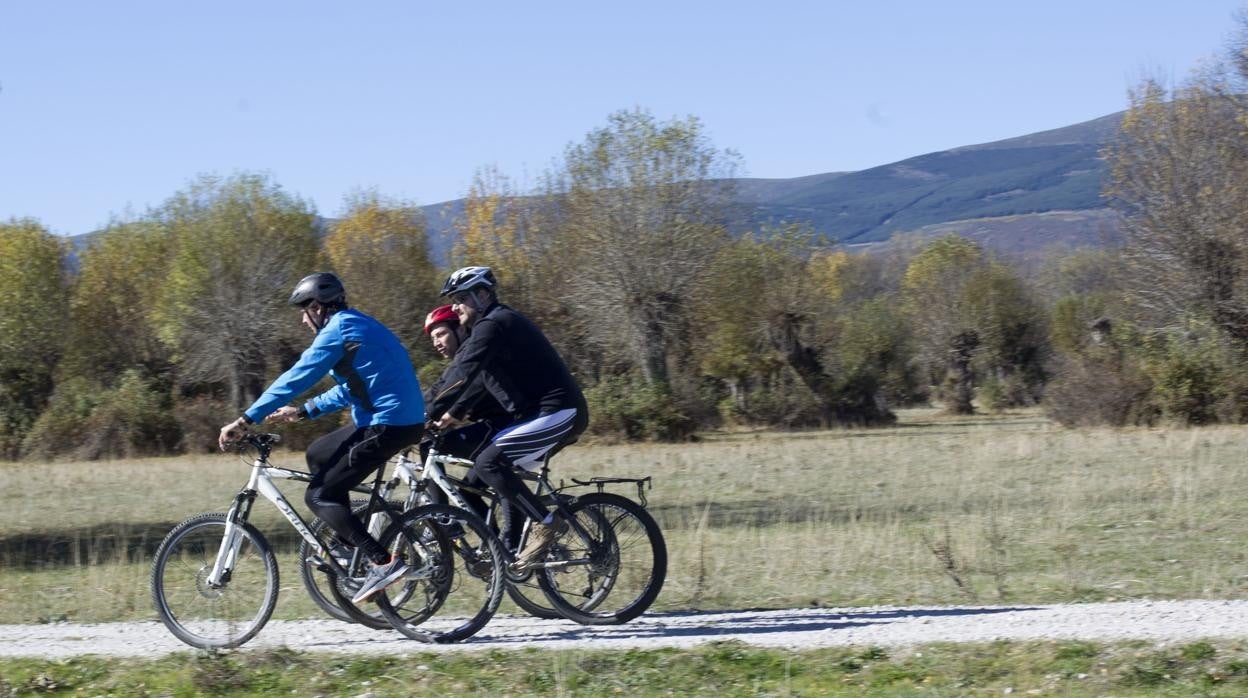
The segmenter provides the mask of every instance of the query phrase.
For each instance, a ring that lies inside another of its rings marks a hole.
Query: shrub
[[[1062,357],[1055,361],[1055,379],[1047,386],[1045,403],[1047,415],[1065,426],[1111,425],[1116,426],[1150,424],[1158,420],[1160,411],[1151,399],[1152,381],[1134,362],[1113,355],[1094,354]]]
[[[1037,386],[1027,384],[1023,377],[1018,374],[1011,374],[999,378],[993,377],[983,381],[978,391],[980,403],[994,411],[1000,411],[1010,408],[1036,405],[1037,401]]]
[[[1241,422],[1248,411],[1248,376],[1238,352],[1219,339],[1219,333],[1199,328],[1177,336],[1171,335],[1152,338],[1142,346],[1147,358],[1146,368],[1154,384],[1153,394],[1158,406],[1169,421],[1194,426],[1217,422]]]
[[[53,390],[53,385],[49,376],[42,372],[4,371],[0,373],[0,458],[14,458],[20,456],[22,442],[32,428]]]
[[[688,439],[692,434],[695,426],[693,420],[680,409],[669,391],[659,386],[648,385],[631,375],[608,377],[585,391],[590,413],[589,433],[593,434],[618,437],[628,440],[651,440],[672,441]]]
[[[1204,425],[1217,421],[1215,408],[1223,396],[1218,380],[1218,368],[1207,362],[1187,357],[1176,357],[1164,365],[1155,390],[1158,403],[1166,417],[1185,425]]]
[[[448,360],[439,358],[439,359],[425,363],[418,369],[417,374],[422,390],[426,390],[440,378],[443,372],[449,364]]]
[[[281,446],[298,451],[304,451],[318,438],[342,426],[352,423],[349,407],[334,414],[323,416],[313,420],[306,420],[285,424],[260,427],[266,431],[279,432],[282,436]],[[213,438],[215,443],[215,434]]]
[[[218,399],[202,396],[180,401],[174,411],[182,436],[179,451],[193,453],[219,453],[217,441],[221,427],[238,417],[239,410]],[[284,424],[262,424],[251,429],[281,433],[281,446],[294,450],[305,450],[316,438],[344,424],[344,418],[349,420],[349,409],[337,414],[325,416],[318,419]]]
[[[212,453],[218,451],[217,440],[221,426],[237,418],[237,410],[230,407],[223,401],[210,397],[201,396],[179,400],[174,409],[175,418],[180,428],[182,438],[178,450],[187,453]]]
[[[726,398],[720,402],[720,412],[724,421],[730,424],[769,426],[793,428],[821,426],[823,417],[822,407],[810,390],[796,381],[779,379],[742,388],[742,400]]]
[[[104,398],[105,389],[84,378],[74,377],[57,385],[47,407],[35,422],[23,440],[21,450],[23,457],[29,459],[47,459],[74,452],[81,446],[81,440],[86,431],[86,423],[94,410]]]
[[[169,396],[163,391],[157,389],[135,369],[123,374],[117,386],[101,395],[100,400],[84,423],[83,438],[74,456],[81,458],[90,459],[163,455],[173,451],[182,440],[181,429],[171,409]]]

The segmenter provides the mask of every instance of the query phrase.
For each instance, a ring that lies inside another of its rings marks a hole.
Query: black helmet
[[[491,289],[498,284],[489,266],[468,266],[455,271],[446,279],[439,296],[444,296],[482,286]]]
[[[325,306],[331,306],[345,304],[345,289],[341,281],[336,275],[326,272],[318,272],[305,277],[297,284],[289,300],[290,305],[305,306],[311,302],[316,301]]]

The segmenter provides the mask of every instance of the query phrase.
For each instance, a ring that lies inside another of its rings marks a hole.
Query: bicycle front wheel
[[[657,523],[644,507],[625,497],[611,493],[592,493],[577,498],[567,509],[578,523],[554,544],[535,574],[553,607],[568,619],[584,624],[619,624],[628,622],[647,610],[657,597],[665,580],[667,561],[666,545]]]
[[[504,554],[497,538],[479,517],[463,509],[431,503],[410,511],[384,531],[379,542],[406,560],[411,569],[407,579],[380,592],[376,598],[379,609],[395,629],[413,639],[426,642],[457,642],[475,634],[489,621],[499,606],[506,583],[504,572]]]
[[[217,585],[210,584],[208,579],[223,545],[226,532],[227,515],[218,513],[196,515],[179,524],[169,532],[156,551],[151,576],[151,587],[157,613],[168,629],[183,642],[201,649],[236,648],[251,639],[265,624],[275,608],[279,586],[279,575],[276,559],[267,541],[260,532],[247,522],[234,525],[234,540],[225,543],[236,551]]]

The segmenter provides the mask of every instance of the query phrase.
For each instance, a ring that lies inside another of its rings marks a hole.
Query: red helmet
[[[452,305],[442,305],[429,312],[424,323],[424,332],[429,335],[433,327],[437,324],[445,322],[450,324],[452,329],[459,327],[459,321],[458,317],[452,310]]]

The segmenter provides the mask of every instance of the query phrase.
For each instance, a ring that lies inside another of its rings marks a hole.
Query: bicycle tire
[[[316,553],[305,539],[299,546],[300,575],[306,591],[317,606],[333,618],[350,623],[356,623],[375,629],[390,630],[391,626],[378,610],[370,612],[354,604],[350,600],[355,591],[350,582],[340,582],[338,575],[332,571],[321,569],[312,561]],[[329,543],[335,534],[322,519],[314,519],[309,526],[312,533],[324,543]],[[356,499],[351,501],[352,511],[357,517],[368,507],[368,501]],[[392,501],[391,505],[400,506],[400,502]],[[337,587],[339,594],[332,593]]]
[[[414,578],[384,590],[375,597],[378,607],[394,628],[409,638],[424,642],[443,643],[456,642],[470,637],[487,624],[498,608],[506,585],[504,570],[504,554],[497,538],[479,516],[458,508],[439,504],[428,504],[413,509],[382,532],[381,541],[388,549],[401,550],[416,573],[424,573],[423,578]],[[421,602],[422,598],[438,599],[432,608]]]
[[[213,567],[226,531],[227,515],[222,513],[206,513],[191,517],[175,526],[163,539],[154,556],[150,584],[157,614],[168,629],[183,642],[200,649],[226,649],[240,646],[255,636],[273,614],[279,588],[279,575],[276,558],[269,543],[259,531],[248,523],[236,523],[237,530],[243,538],[233,567],[225,584],[217,589],[207,587],[206,579]]]
[[[626,623],[647,610],[657,598],[666,576],[667,558],[666,544],[657,523],[644,507],[623,496],[606,492],[583,495],[567,507],[568,511],[590,535],[588,541],[574,530],[569,530],[548,550],[546,563],[587,558],[590,564],[536,569],[534,573],[552,606],[565,617],[578,623],[592,625]]]
[[[532,574],[517,576],[507,573],[506,593],[513,603],[528,615],[542,619],[564,619],[563,615],[547,605],[546,595]],[[503,548],[507,548],[507,531],[511,524],[513,507],[497,504],[497,495],[490,493],[485,496],[495,501],[494,515],[487,523],[492,531],[497,535]],[[424,492],[425,503],[449,504],[445,493],[438,486],[434,486]]]
[[[375,629],[389,630],[394,628],[379,608],[366,606],[352,601],[363,579],[363,575],[356,577],[343,577],[331,572],[324,572],[328,582],[327,587],[335,605],[347,615],[351,617],[353,621]],[[436,612],[437,608],[445,597],[438,599],[431,598],[429,602],[430,608],[429,613]],[[398,552],[378,536],[378,540],[393,554]],[[409,594],[414,591],[414,587],[406,587]],[[386,527],[393,526],[394,516]],[[406,601],[399,594],[399,601]],[[362,560],[360,564],[368,564]],[[396,587],[395,593],[400,593]]]
[[[508,596],[513,603],[528,615],[541,619],[556,620],[566,618],[557,610],[542,603],[549,603],[546,593],[542,588],[535,575],[529,575],[519,578],[509,575],[506,590]],[[540,597],[541,601],[535,600]]]
[[[516,575],[506,570],[507,582],[506,593],[512,602],[525,613],[536,618],[552,620],[563,619],[563,615],[549,605],[544,591],[533,574]],[[512,516],[514,507],[499,504],[493,508],[494,516],[488,523],[499,538],[501,545],[505,548],[510,548],[508,532],[512,524]],[[517,551],[509,550],[512,560]]]

